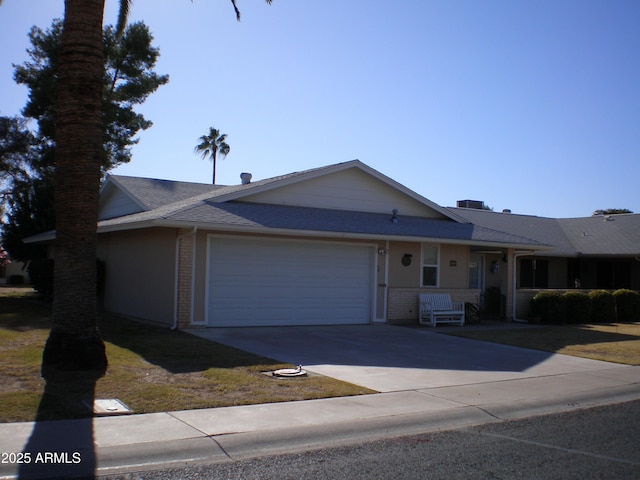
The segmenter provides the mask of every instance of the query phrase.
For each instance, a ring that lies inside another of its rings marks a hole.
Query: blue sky
[[[156,70],[171,77],[139,110],[155,125],[141,134],[130,164],[119,167],[111,173],[209,183],[211,164],[192,153],[198,139],[212,125],[227,134],[232,153],[218,162],[217,181],[221,184],[237,184],[242,171],[252,172],[254,180],[355,159],[360,160],[442,206],[452,206],[460,199],[482,200],[497,211],[508,208],[517,213],[555,217],[588,216],[598,208],[627,208],[640,214],[638,187],[640,158],[640,2],[633,0],[275,0],[270,7],[263,0],[237,0],[244,17],[237,23],[229,0],[134,0],[129,21],[143,20],[150,28],[162,53]],[[34,24],[46,29],[63,11],[63,0],[5,0],[0,8],[0,115],[16,115],[26,102],[27,90],[12,82],[13,64],[25,62],[29,28]],[[115,23],[118,1],[106,0],[105,23]]]

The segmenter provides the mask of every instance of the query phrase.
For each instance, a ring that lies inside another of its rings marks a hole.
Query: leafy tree
[[[55,291],[52,313],[52,327],[43,353],[42,374],[47,379],[59,371],[86,370],[104,373],[107,367],[105,348],[96,325],[96,259],[98,204],[101,170],[104,160],[104,130],[102,124],[102,99],[104,87],[103,22],[104,0],[65,0],[65,11],[57,73],[57,106],[55,128],[55,167],[56,259],[54,275]],[[124,26],[130,0],[121,0],[121,12],[119,25]],[[231,0],[238,16],[235,0]]]
[[[26,120],[19,117],[8,117],[0,116],[0,205],[5,205],[10,189],[14,182],[21,181],[27,174],[26,169],[31,160],[34,159],[34,150],[33,146],[36,141],[34,136],[28,128]]]
[[[0,117],[0,204],[5,212],[1,233],[3,246],[10,252],[13,259],[25,262],[43,255],[43,247],[23,244],[22,238],[46,231],[54,228],[52,177],[44,175],[40,168],[42,164],[39,160],[43,154],[39,141],[27,127],[27,121],[19,117]]]
[[[168,75],[160,75],[153,71],[159,55],[159,49],[152,46],[153,37],[145,23],[137,22],[130,25],[119,35],[112,26],[107,26],[103,32],[105,68],[102,101],[102,122],[104,126],[104,154],[102,162],[103,174],[118,165],[131,160],[131,147],[138,142],[137,133],[150,127],[153,123],[134,111],[135,106],[141,104],[162,85],[169,81]],[[32,47],[27,50],[30,59],[22,65],[15,66],[14,78],[17,83],[27,86],[30,92],[28,101],[22,112],[24,116],[37,120],[39,140],[42,144],[54,148],[57,108],[58,68],[63,26],[61,20],[54,20],[50,29],[44,31],[34,25],[29,34]],[[52,168],[53,158],[49,155],[41,160]]]
[[[0,177],[3,181],[4,204],[8,213],[8,220],[2,229],[3,243],[15,259],[26,262],[42,255],[42,249],[36,246],[22,244],[23,238],[55,228],[53,201],[54,152],[57,99],[58,66],[63,22],[55,19],[47,32],[33,26],[29,34],[32,46],[28,51],[29,61],[15,68],[15,81],[28,87],[30,96],[22,114],[38,122],[37,136],[27,130],[26,119],[0,117]],[[102,175],[118,164],[129,162],[131,156],[130,147],[139,141],[134,138],[138,131],[149,128],[152,123],[133,110],[134,106],[143,103],[159,86],[168,82],[168,76],[156,74],[153,70],[160,52],[152,46],[153,38],[145,24],[140,22],[129,25],[120,35],[111,25],[103,29],[105,62],[102,113],[104,151],[102,166]]]
[[[10,252],[12,259],[26,263],[45,256],[47,250],[40,244],[25,244],[22,240],[27,237],[55,229],[55,220],[53,198],[53,184],[52,179],[34,178],[29,180],[21,180],[14,183],[12,190],[6,201],[9,213],[2,227],[2,245]]]
[[[230,146],[226,143],[227,135],[222,133],[218,130],[210,126],[208,135],[204,135],[199,138],[200,142],[195,148],[193,152],[200,154],[203,159],[209,157],[213,164],[213,172],[212,183],[216,184],[216,164],[217,156],[220,155],[224,158],[230,151]]]
[[[594,211],[593,216],[600,215],[604,215],[625,214],[629,214],[634,213],[630,210],[625,208],[613,208],[609,209],[605,209],[599,210]]]

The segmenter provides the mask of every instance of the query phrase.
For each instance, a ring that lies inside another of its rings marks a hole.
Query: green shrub
[[[613,294],[615,300],[617,321],[620,322],[640,322],[640,293],[632,290],[624,289],[614,291]]]
[[[597,323],[612,323],[616,321],[615,300],[611,292],[604,290],[595,290],[588,293],[592,301],[592,322]]]
[[[566,319],[568,323],[587,323],[591,322],[592,314],[592,300],[587,293],[570,291],[563,294],[566,304]]]
[[[566,320],[566,302],[564,297],[560,292],[546,291],[541,291],[535,295],[535,296],[532,300],[531,308],[532,312],[535,316],[539,316],[542,323],[563,324]]]

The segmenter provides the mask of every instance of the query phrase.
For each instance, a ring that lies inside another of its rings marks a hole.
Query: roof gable
[[[275,205],[281,205],[392,214],[393,210],[398,210],[398,214],[454,220],[460,222],[466,221],[357,160],[295,173],[242,186],[236,189],[221,191],[214,201],[219,202],[232,200]]]
[[[109,176],[101,189],[100,200],[99,219],[101,220],[148,211],[191,198],[206,193],[215,194],[216,190],[223,188],[215,185],[133,177],[121,176]]]
[[[134,195],[124,188],[112,177],[108,177],[100,192],[99,209],[98,218],[101,220],[119,217],[126,215],[137,213],[147,210],[146,206]]]

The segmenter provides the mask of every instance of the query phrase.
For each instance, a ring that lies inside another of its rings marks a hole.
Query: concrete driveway
[[[382,392],[391,392],[466,385],[539,377],[557,376],[570,373],[593,372],[610,369],[615,365],[604,362],[454,337],[440,333],[443,329],[401,327],[383,324],[377,325],[192,329],[187,331],[201,337],[290,364],[303,365],[306,370]],[[528,328],[514,324],[512,328]]]

